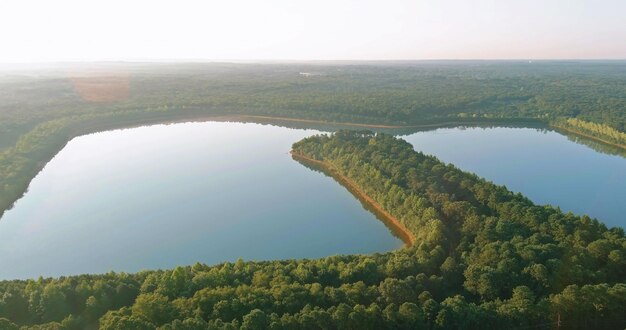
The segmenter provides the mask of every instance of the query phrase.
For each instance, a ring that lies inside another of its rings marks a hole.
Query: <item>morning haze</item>
[[[249,0],[229,1],[185,1],[179,5],[164,1],[90,1],[61,0],[57,1],[17,1],[0,3],[0,38],[4,41],[0,62],[126,60],[378,60],[405,59],[626,59],[626,2],[618,0],[495,1],[491,0],[466,1],[460,0],[426,1],[399,0],[385,1],[294,1],[282,0],[260,1]]]
[[[431,1],[149,0],[26,0],[0,2],[0,330],[239,330],[344,329],[383,330],[532,329],[573,330],[626,328],[626,19],[625,0]]]

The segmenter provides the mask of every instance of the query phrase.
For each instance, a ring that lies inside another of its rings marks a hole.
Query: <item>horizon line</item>
[[[441,62],[482,62],[491,61],[510,62],[514,61],[519,62],[547,62],[570,61],[626,61],[626,57],[622,58],[438,58],[416,59],[220,59],[198,58],[136,58],[122,59],[64,60],[36,61],[16,61],[6,62],[0,61],[0,66],[14,65],[61,64],[84,64],[107,63],[210,63],[237,63],[241,64],[252,63],[285,63],[338,62]]]

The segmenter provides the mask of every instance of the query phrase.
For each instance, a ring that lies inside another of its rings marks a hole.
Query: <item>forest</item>
[[[625,147],[626,111],[626,66],[624,61],[541,61],[529,63],[524,61],[409,61],[405,62],[324,62],[279,64],[187,63],[129,63],[69,64],[36,68],[17,68],[0,70],[0,215],[25,193],[30,181],[57,152],[73,137],[102,130],[146,124],[230,116],[236,120],[242,116],[263,116],[313,120],[325,123],[345,123],[387,125],[407,129],[445,125],[506,124],[529,125],[551,125],[613,144],[619,148]]]
[[[623,228],[609,228],[595,219],[562,212],[556,207],[535,205],[527,198],[417,151],[407,142],[383,133],[342,130],[330,135],[314,136],[294,143],[292,153],[327,164],[354,182],[414,235],[415,244],[387,253],[367,255],[343,255],[311,260],[245,261],[208,266],[200,263],[168,270],[145,271],[133,274],[114,273],[0,282],[0,329],[287,329],[601,329],[623,329],[626,325],[626,240]]]
[[[529,63],[521,61],[425,61],[421,62],[334,62],[278,64],[232,64],[228,63],[144,64],[104,63],[90,67],[84,65],[42,69],[36,71],[20,70],[0,72],[0,147],[12,146],[20,136],[46,121],[80,115],[142,111],[145,117],[166,115],[251,114],[314,119],[339,122],[410,125],[441,121],[457,121],[485,120],[498,118],[544,120],[566,117],[602,124],[623,132],[626,127],[626,118],[622,110],[626,102],[626,64],[622,61],[542,61]]]
[[[553,121],[553,126],[564,129],[569,131],[573,131],[588,137],[597,138],[605,142],[619,146],[626,144],[626,133],[623,132],[609,126],[586,121],[575,118],[560,118]]]

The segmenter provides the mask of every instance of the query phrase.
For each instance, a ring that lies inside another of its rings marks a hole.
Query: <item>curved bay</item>
[[[337,254],[383,252],[401,247],[402,243],[346,190],[332,179],[309,169],[292,160],[288,153],[293,142],[319,132],[256,124],[205,122],[153,126],[103,132],[75,138],[59,153],[31,183],[29,192],[0,220],[0,279],[107,272],[111,270],[132,272],[144,269],[168,268],[197,262],[212,263],[235,260],[240,257],[249,260],[301,258],[313,258]]]
[[[594,142],[581,138],[572,138],[553,131],[540,128],[490,127],[484,128],[476,127],[458,128],[443,128],[431,131],[414,133],[403,137],[417,150],[434,155],[445,162],[453,164],[463,170],[472,172],[497,184],[506,186],[510,190],[524,194],[537,204],[549,204],[560,207],[565,212],[571,211],[576,214],[585,214],[596,218],[610,227],[617,226],[626,227],[626,159],[619,154],[609,152],[610,148],[599,152],[597,142],[592,149],[588,144]],[[579,143],[582,139],[586,143]]]
[[[403,244],[348,191],[333,180],[292,160],[288,153],[292,143],[320,131],[247,123],[205,122],[149,126],[87,135],[73,139],[30,184],[29,191],[0,221],[0,279],[107,272],[111,270],[132,272],[142,269],[168,268],[197,262],[214,263],[244,259],[314,258],[336,254],[384,252],[398,248]],[[537,203],[558,205],[564,210],[596,217],[610,226],[624,226],[626,190],[626,158],[596,151],[545,129],[503,127],[499,128],[445,128],[414,133],[403,137],[417,149],[526,195]]]

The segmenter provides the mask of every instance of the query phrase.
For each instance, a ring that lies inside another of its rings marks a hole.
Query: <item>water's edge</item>
[[[321,161],[313,159],[301,154],[291,151],[290,153],[295,160],[304,164],[302,165],[314,165],[318,168],[325,174],[331,177],[354,195],[357,199],[371,208],[380,217],[384,224],[388,227],[409,247],[414,245],[416,240],[414,234],[410,231],[395,217],[387,211],[371,197],[361,189],[359,185],[351,179],[344,175],[330,163],[326,161]]]

